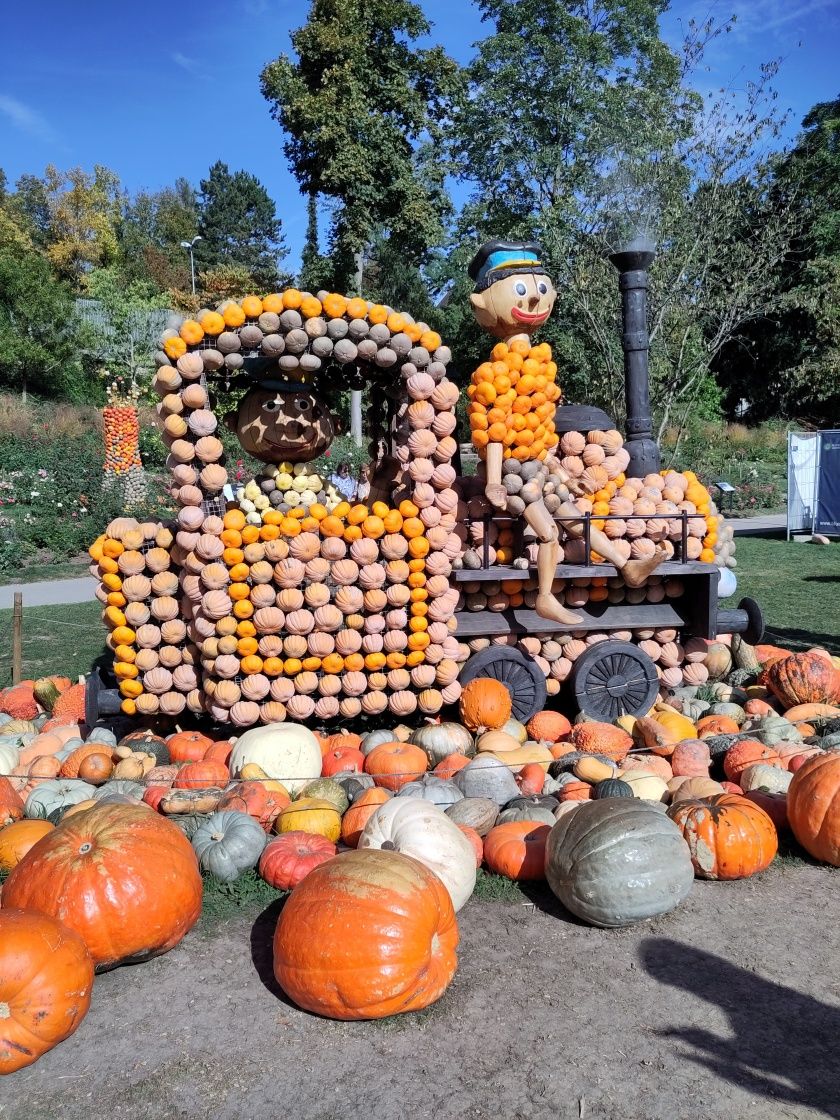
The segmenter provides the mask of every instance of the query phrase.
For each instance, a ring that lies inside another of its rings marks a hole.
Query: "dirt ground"
[[[840,1118],[840,874],[811,865],[778,863],[757,879],[733,884],[697,884],[683,907],[665,918],[624,931],[599,931],[578,924],[539,892],[536,903],[471,901],[459,915],[462,938],[457,976],[441,1002],[424,1012],[379,1023],[339,1023],[316,1019],[287,1004],[274,989],[269,957],[277,904],[253,919],[241,917],[193,933],[167,957],[97,977],[91,1012],[76,1034],[34,1066],[0,1083],[1,1120],[140,1118],[243,1120],[290,1115],[296,1120],[390,1120],[419,1117],[525,1120],[710,1120]]]

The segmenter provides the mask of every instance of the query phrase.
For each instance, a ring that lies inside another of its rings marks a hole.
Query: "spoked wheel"
[[[115,686],[116,680],[108,681],[109,673],[102,662],[96,662],[93,667],[85,682],[85,722],[89,728],[95,727],[100,718],[117,716],[121,714],[121,695]]]
[[[659,692],[659,680],[654,663],[639,647],[629,642],[607,640],[592,646],[574,663],[571,676],[571,686],[581,712],[595,719],[610,722],[622,715],[643,715],[649,710]]]
[[[539,666],[520,651],[507,646],[491,646],[473,655],[466,663],[460,674],[460,681],[462,686],[479,677],[488,677],[497,680],[506,686],[511,695],[513,718],[525,724],[538,712],[544,709],[547,695],[545,676]]]

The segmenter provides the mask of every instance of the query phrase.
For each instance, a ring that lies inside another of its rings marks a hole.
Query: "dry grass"
[[[102,432],[102,412],[94,406],[69,404],[65,402],[51,403],[31,400],[23,401],[19,395],[3,393],[0,397],[0,438],[42,432],[45,426],[55,438],[80,438],[92,431]]]

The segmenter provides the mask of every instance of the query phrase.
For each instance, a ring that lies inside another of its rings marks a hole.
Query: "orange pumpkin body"
[[[322,776],[329,777],[335,774],[350,772],[363,773],[365,765],[365,757],[359,748],[342,746],[330,750],[322,756]]]
[[[107,747],[100,743],[90,743],[82,745],[75,750],[63,761],[58,775],[63,778],[75,779],[79,777],[81,763],[88,757],[99,754],[110,754]]]
[[[515,775],[515,779],[523,795],[528,796],[539,795],[543,789],[545,778],[545,773],[543,767],[536,763],[528,763]]]
[[[210,761],[222,763],[226,768],[229,764],[230,757],[233,749],[233,744],[228,740],[216,741],[208,748],[203,757],[205,761]]]
[[[766,812],[746,797],[723,793],[707,799],[680,801],[668,810],[668,815],[679,827],[688,845],[696,875],[700,878],[714,880],[734,880],[748,877],[766,869],[775,857],[778,849],[778,838],[775,826]]]
[[[228,810],[244,812],[255,819],[267,833],[271,831],[272,826],[279,813],[291,803],[291,798],[281,783],[270,780],[263,781],[254,780],[240,782],[225,790],[218,804],[219,811]]]
[[[317,1014],[340,1020],[374,1019],[424,1008],[441,997],[456,971],[458,928],[449,893],[439,878],[421,863],[395,852],[368,849],[345,854],[314,869],[293,892],[280,914],[274,938],[274,974],[282,989],[299,1007]]]
[[[4,907],[0,912],[0,1011],[0,1075],[12,1073],[31,1064],[75,1031],[89,1009],[94,976],[93,962],[81,937],[66,926],[47,915]]]
[[[700,718],[696,725],[698,739],[721,735],[738,734],[740,729],[738,724],[728,716],[708,716]]]
[[[230,776],[227,766],[221,762],[202,760],[185,763],[179,771],[173,784],[175,788],[188,789],[223,787],[228,781]]]
[[[382,788],[374,787],[363,792],[346,811],[341,822],[341,840],[349,847],[357,847],[362,832],[369,819],[382,803],[390,799],[390,795],[388,791]]]
[[[787,795],[788,819],[795,838],[815,859],[840,867],[840,752],[831,752],[812,756],[796,770]]]
[[[480,728],[495,729],[501,728],[511,717],[512,705],[511,695],[507,688],[496,679],[479,677],[468,683],[462,691],[459,703],[462,722],[473,732]]]
[[[483,861],[483,852],[484,846],[482,838],[475,829],[467,825],[460,824],[456,827],[466,836],[473,848],[476,859],[476,867],[480,867]]]
[[[176,826],[143,805],[101,803],[86,812],[77,814],[49,833],[17,866],[4,885],[3,905],[36,910],[62,920],[82,936],[98,969],[147,959],[172,949],[196,922],[201,912],[202,884],[197,861],[190,842]]]
[[[454,777],[457,772],[465,767],[472,760],[468,757],[459,753],[454,753],[449,755],[439,762],[433,771],[436,776],[448,780]]]
[[[214,741],[207,736],[197,731],[176,732],[166,740],[171,760],[175,762],[189,762],[203,759],[209,748],[214,745]]]
[[[631,736],[621,728],[608,724],[597,722],[578,723],[572,730],[571,739],[575,749],[581,752],[599,754],[618,762],[624,759],[633,744]]]
[[[538,741],[544,741],[548,743],[555,743],[571,734],[572,727],[568,719],[559,712],[546,710],[536,713],[527,724],[528,738]]]
[[[545,849],[548,836],[551,830],[549,826],[531,821],[511,821],[493,827],[484,839],[484,859],[489,869],[495,873],[517,881],[532,881],[545,879]]]
[[[840,674],[828,656],[810,651],[791,655],[774,662],[766,672],[766,684],[787,710],[800,705],[821,704],[834,704],[840,697]]]
[[[53,831],[55,826],[50,821],[31,819],[20,819],[7,826],[0,831],[0,870],[12,871],[23,858],[36,843]]]
[[[428,756],[420,746],[408,743],[393,742],[381,744],[368,754],[365,760],[365,771],[372,776],[376,785],[395,792],[409,782],[417,780],[425,773],[428,766]]]
[[[19,820],[23,817],[24,805],[22,800],[17,791],[7,777],[0,777],[0,830],[13,822]]]
[[[780,760],[777,750],[756,740],[747,739],[739,742],[728,750],[723,760],[724,772],[730,781],[738,782],[741,772],[747,767],[756,763],[761,762],[771,765],[780,765]]]
[[[259,874],[270,885],[279,890],[292,890],[317,867],[336,856],[336,845],[324,836],[298,831],[292,831],[270,841],[264,850],[259,862]]]

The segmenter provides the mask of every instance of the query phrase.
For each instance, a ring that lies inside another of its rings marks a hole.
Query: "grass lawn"
[[[80,557],[75,559],[34,565],[28,564],[19,571],[11,571],[0,573],[0,587],[18,583],[31,583],[53,581],[83,577],[89,574],[88,570],[90,562],[89,557]]]
[[[741,537],[737,544],[739,591],[730,605],[746,594],[757,599],[764,610],[768,630],[766,640],[796,649],[819,644],[840,655],[840,546],[823,547],[776,538]],[[72,676],[87,672],[104,647],[99,603],[92,602],[78,605],[24,608],[24,676],[31,677],[59,672]],[[0,611],[0,688],[9,684],[11,677],[11,609]]]
[[[765,641],[796,649],[820,645],[840,655],[840,545],[821,546],[795,541],[788,542],[779,537],[738,537],[736,544],[738,592],[727,605],[736,605],[739,598],[746,595],[755,598],[763,608],[767,629]]]

